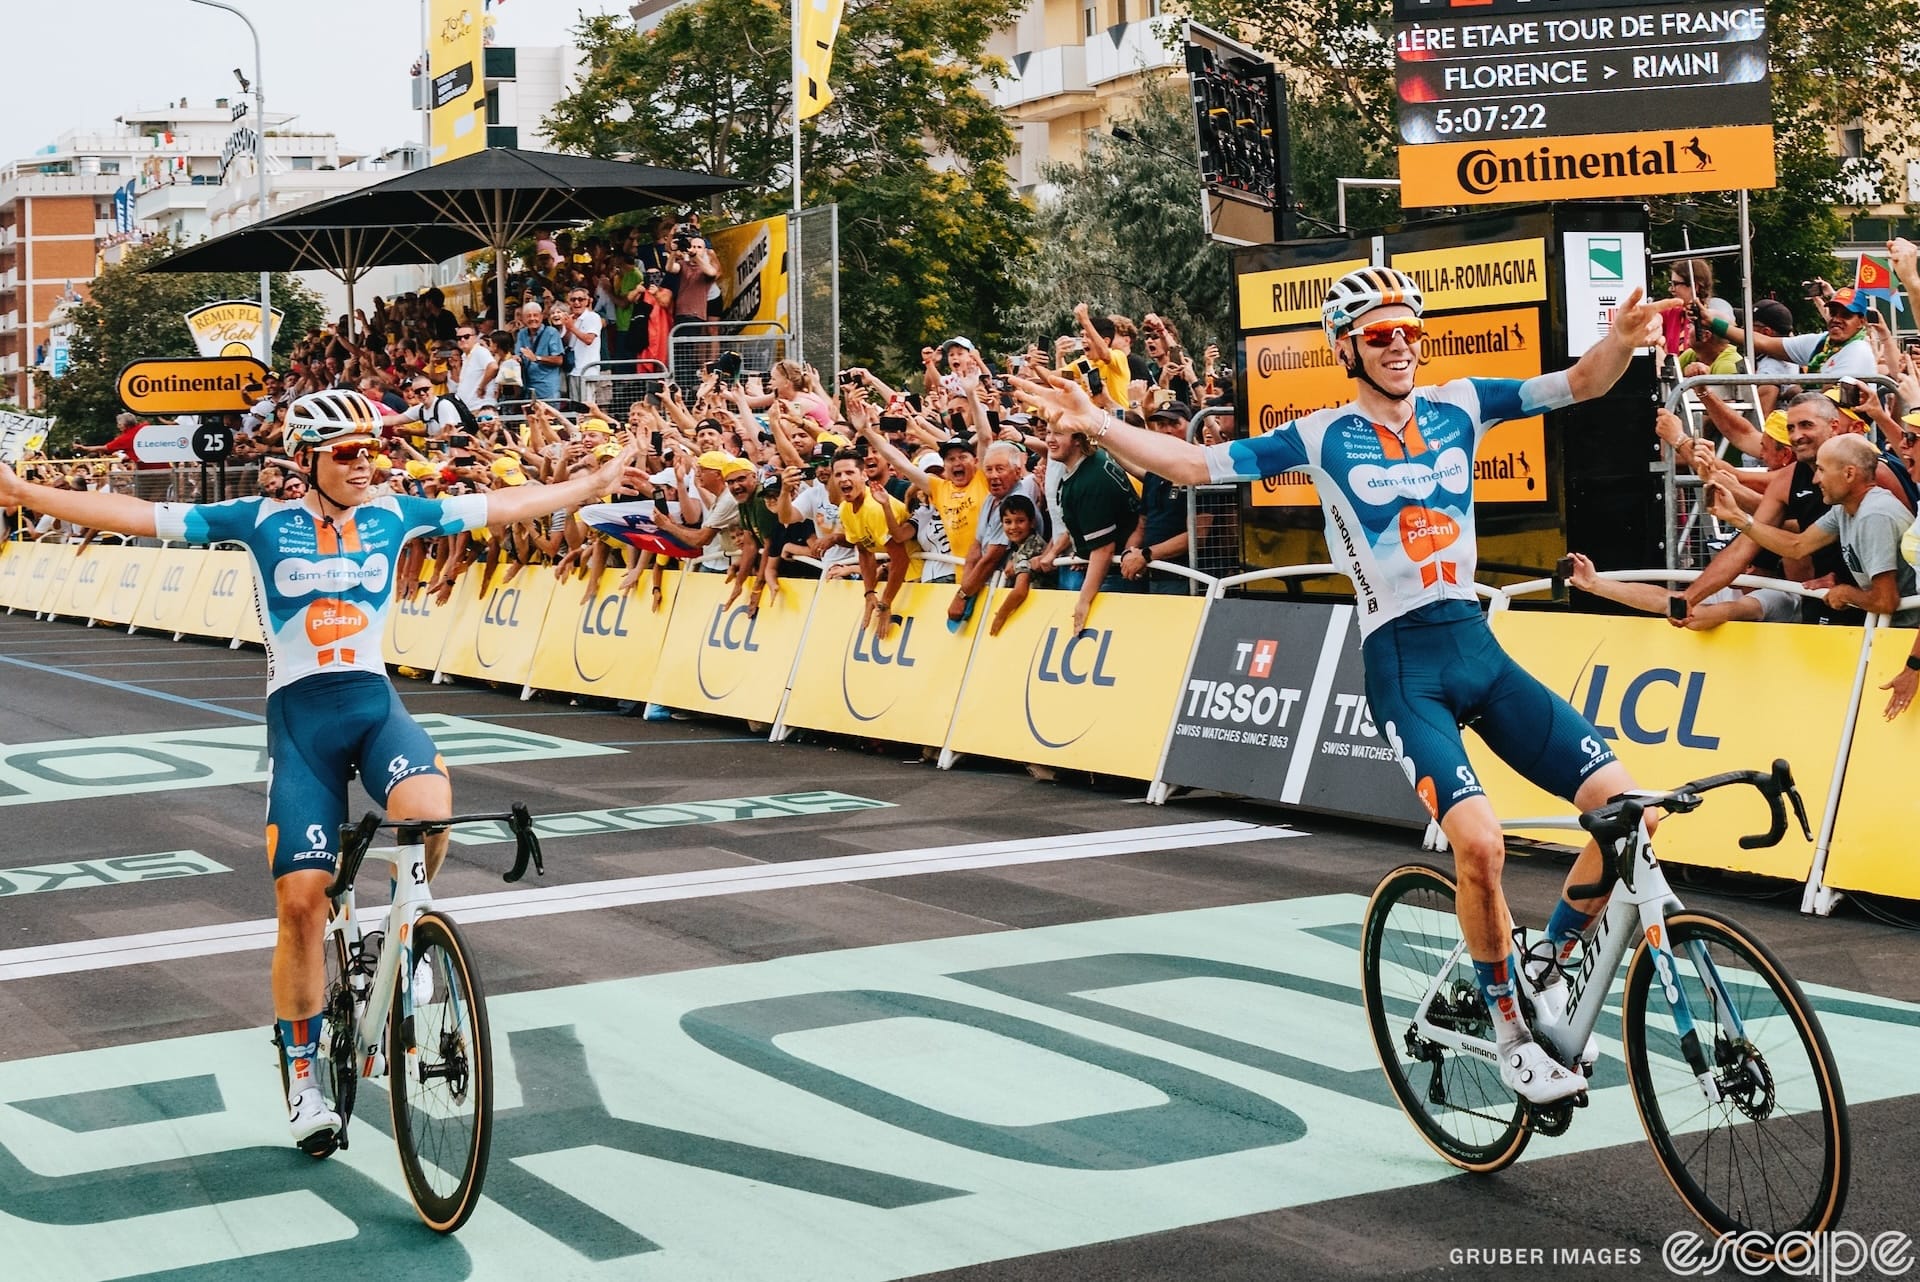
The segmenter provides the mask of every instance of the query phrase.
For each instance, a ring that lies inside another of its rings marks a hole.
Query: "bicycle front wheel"
[[[1428,1021],[1463,1035],[1492,1040],[1493,1027],[1459,931],[1453,880],[1433,868],[1412,864],[1393,871],[1381,882],[1367,908],[1362,931],[1363,993],[1373,1040],[1393,1092],[1421,1136],[1449,1163],[1480,1174],[1500,1170],[1519,1157],[1530,1136],[1519,1099],[1502,1084],[1496,1064],[1421,1036],[1417,1020],[1422,1001],[1433,991],[1425,1012]]]
[[[436,1232],[452,1233],[468,1219],[479,1199],[487,1165],[492,1118],[491,1045],[483,991],[463,943],[451,920],[431,911],[418,918],[412,930],[412,1017],[403,1017],[401,1002],[394,1002],[389,1025],[389,1079],[394,1133],[410,1195],[422,1219]]]
[[[1633,1095],[1656,1156],[1687,1207],[1716,1233],[1813,1233],[1833,1228],[1845,1203],[1850,1169],[1850,1141],[1843,1094],[1832,1052],[1804,994],[1766,947],[1718,914],[1686,909],[1667,918],[1667,942],[1676,963],[1675,990],[1668,989],[1651,949],[1643,942],[1630,962],[1622,1009],[1622,1034]],[[1673,1016],[1673,990],[1684,998],[1700,1054],[1722,1098],[1709,1102]]]

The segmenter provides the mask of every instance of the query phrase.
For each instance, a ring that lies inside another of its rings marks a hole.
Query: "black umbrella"
[[[506,148],[489,148],[458,159],[400,175],[369,188],[282,215],[273,222],[288,227],[430,227],[467,233],[470,247],[493,249],[497,320],[505,317],[505,261],[509,245],[553,225],[593,221],[647,207],[683,204],[747,185],[739,181],[706,174],[581,156]]]
[[[323,223],[294,225],[292,214],[284,214],[191,246],[151,265],[144,270],[167,273],[245,271],[327,271],[346,285],[349,312],[353,311],[355,286],[374,267],[434,263],[486,246],[465,228],[437,225],[340,225],[327,210],[345,197],[338,197],[297,210],[304,220],[323,219]]]

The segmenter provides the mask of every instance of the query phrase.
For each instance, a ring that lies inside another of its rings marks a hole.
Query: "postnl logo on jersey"
[[[352,603],[336,599],[324,599],[311,604],[306,610],[304,622],[308,639],[316,647],[325,647],[363,631],[369,624],[368,614]]]
[[[1400,539],[1409,557],[1417,561],[1424,560],[1442,551],[1457,541],[1461,532],[1458,522],[1448,514],[1415,504],[1404,509],[1399,514]]]

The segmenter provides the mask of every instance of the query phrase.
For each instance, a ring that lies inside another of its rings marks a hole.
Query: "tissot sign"
[[[1766,10],[1742,0],[1711,0],[1691,5],[1648,6],[1579,0],[1549,5],[1513,0],[1396,0],[1395,52],[1403,204],[1414,207],[1771,187],[1774,179]]]

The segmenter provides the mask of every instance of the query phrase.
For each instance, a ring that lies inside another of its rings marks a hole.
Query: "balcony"
[[[1113,26],[1089,38],[1086,44],[1086,82],[1094,86],[1149,70],[1184,65],[1181,53],[1167,45],[1167,33],[1174,25],[1171,19],[1152,19]]]
[[[17,224],[9,224],[0,228],[0,253],[10,252],[16,248],[19,238]]]
[[[0,294],[7,294],[15,291],[18,286],[18,268],[9,268],[5,273],[0,273]]]
[[[21,368],[21,357],[17,354],[8,354],[0,357],[0,375],[18,373]]]
[[[1009,60],[1010,77],[994,83],[989,92],[995,105],[1023,120],[1042,120],[1082,110],[1092,94],[1087,75],[1087,48],[1079,45],[1063,45],[1017,55]]]
[[[20,313],[17,309],[12,311],[0,314],[0,333],[10,333],[18,330],[20,322]]]

